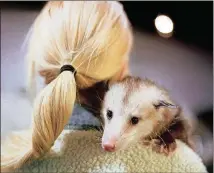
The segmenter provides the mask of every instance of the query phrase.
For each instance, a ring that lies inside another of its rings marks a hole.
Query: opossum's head
[[[126,148],[131,144],[147,137],[153,135],[167,124],[171,122],[179,110],[172,102],[167,94],[165,90],[159,87],[152,82],[148,80],[142,80],[138,78],[131,77],[127,77],[122,81],[112,85],[107,92],[104,98],[103,106],[101,111],[104,122],[104,132],[102,138],[102,146],[104,150],[113,152],[114,151]]]

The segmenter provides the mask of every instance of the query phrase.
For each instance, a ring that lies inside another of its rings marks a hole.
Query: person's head
[[[113,152],[119,150],[124,149],[128,147],[132,144],[151,136],[151,137],[155,135],[163,128],[171,122],[179,112],[180,108],[174,105],[167,93],[164,89],[158,86],[153,82],[149,80],[143,80],[139,78],[133,77],[126,77],[121,82],[117,82],[110,86],[104,98],[101,114],[103,118],[104,123],[103,127],[102,146],[104,150]]]
[[[123,64],[128,60],[132,44],[132,34],[128,19],[121,4],[115,1],[53,1],[48,2],[35,21],[32,27],[27,56],[29,73],[28,72],[29,90],[35,87],[34,81],[37,72],[44,77],[46,85],[37,96],[34,103],[33,116],[33,123],[31,139],[23,137],[23,140],[28,140],[29,144],[21,151],[16,155],[12,153],[9,155],[5,154],[1,163],[1,168],[6,170],[14,166],[19,167],[25,162],[33,158],[38,158],[49,151],[54,142],[60,134],[67,123],[72,112],[74,103],[76,99],[76,90],[80,88],[87,88],[98,82],[110,79],[119,73]],[[70,71],[59,72],[64,65],[71,65],[75,70],[76,74]],[[14,142],[16,148],[19,144]]]

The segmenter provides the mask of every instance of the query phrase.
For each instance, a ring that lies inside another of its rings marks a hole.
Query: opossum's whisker
[[[101,102],[102,103],[103,103],[103,99],[102,101],[101,99],[98,95],[96,96]]]
[[[100,125],[101,123],[101,127],[103,130],[104,124],[101,120]],[[102,119],[102,117],[99,118]]]
[[[101,135],[103,133],[103,129],[99,126],[98,129],[98,131]]]
[[[165,146],[167,146],[165,142],[161,137],[161,135],[160,137],[157,133],[157,136],[161,139]]]
[[[103,103],[104,102],[100,97],[97,91],[96,91],[98,99]]]
[[[126,131],[130,126],[129,124],[128,126],[120,135],[121,138],[125,133]],[[133,112],[138,108],[139,104],[134,108],[135,109],[131,112]]]
[[[125,137],[122,136],[124,135],[121,136],[120,141],[121,141],[134,136],[138,133],[137,132],[131,135],[129,135]]]
[[[97,111],[97,113],[100,113],[100,111],[98,111],[98,108],[91,105],[83,104],[83,106],[87,108],[91,108]]]
[[[121,137],[125,134],[126,130],[131,126],[129,124],[128,126],[122,133],[121,131],[120,137],[123,138]]]
[[[100,112],[96,110],[97,109],[87,105],[83,105],[84,108],[87,109],[96,113],[100,113]]]
[[[163,129],[170,133],[169,129],[165,127],[163,127]]]
[[[83,105],[84,106],[87,108],[91,108],[95,110],[97,110],[97,108],[90,105],[85,105],[87,104]]]
[[[91,111],[95,113],[100,113],[98,111],[92,108],[88,107],[85,109],[89,109],[87,110]]]
[[[138,108],[140,104],[139,104],[131,111],[133,112]]]
[[[121,139],[126,139],[134,136],[138,134],[140,132],[137,132],[131,135],[126,136],[128,137],[122,137],[124,134],[121,136]]]
[[[137,132],[131,135],[129,135],[126,137],[125,138],[123,137],[124,133],[123,134],[121,137],[122,140],[132,137],[138,134],[140,132]],[[151,139],[152,139],[150,135],[149,135]],[[145,130],[146,130],[146,129],[145,128]]]

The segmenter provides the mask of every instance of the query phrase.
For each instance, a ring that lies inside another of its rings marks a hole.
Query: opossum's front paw
[[[175,150],[177,146],[176,147],[176,142],[170,143],[166,143],[163,141],[159,139],[153,139],[149,140],[145,140],[144,139],[143,144],[147,146],[151,146],[153,151],[157,152],[158,153],[163,154],[167,156],[170,156]]]
[[[159,139],[160,142],[158,146],[156,145],[158,147],[157,152],[159,151],[159,153],[162,153],[166,155],[167,156],[169,156],[173,154],[177,146],[176,142],[175,141],[172,143],[165,143],[160,140]]]

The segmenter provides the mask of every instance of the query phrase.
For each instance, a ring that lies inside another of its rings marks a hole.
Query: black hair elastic
[[[74,67],[71,65],[63,65],[60,70],[60,74],[61,73],[64,71],[72,71],[70,72],[74,73],[74,75],[76,75],[76,71]]]

